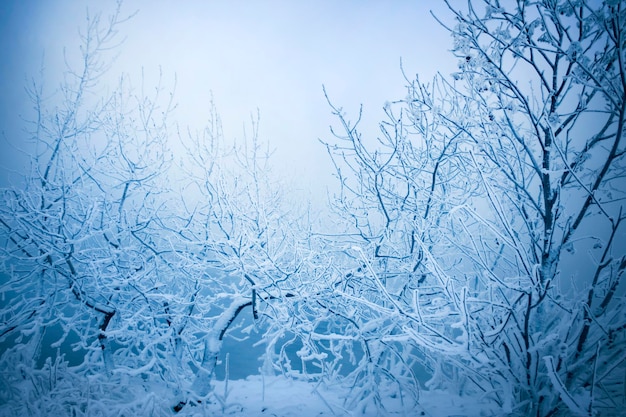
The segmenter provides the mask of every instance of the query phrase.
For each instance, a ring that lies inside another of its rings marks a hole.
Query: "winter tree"
[[[342,241],[334,237],[336,258],[332,285],[324,299],[342,298],[331,310],[344,320],[345,333],[368,348],[362,360],[374,372],[356,382],[362,395],[384,377],[410,393],[420,386],[418,371],[427,369],[431,377],[425,385],[491,401],[504,413],[541,416],[574,415],[618,415],[626,406],[626,313],[623,278],[626,267],[626,233],[623,208],[626,195],[625,147],[626,79],[626,10],[620,1],[488,1],[446,2],[451,15],[440,17],[453,36],[458,71],[449,77],[441,75],[428,83],[408,79],[407,97],[385,105],[387,117],[375,138],[362,134],[341,109],[331,104],[340,126],[334,130],[336,139],[326,144],[336,166],[341,188],[334,205],[343,222]]]
[[[36,82],[29,91],[36,114],[30,126],[31,142],[20,144],[31,165],[14,187],[3,188],[0,208],[2,295],[0,338],[1,397],[5,412],[15,415],[169,415],[219,400],[210,388],[223,337],[243,310],[259,323],[271,316],[284,321],[282,310],[270,308],[272,303],[286,296],[283,287],[292,288],[299,269],[300,253],[295,250],[299,219],[296,208],[271,177],[267,163],[269,154],[260,141],[255,120],[252,134],[232,147],[225,141],[217,113],[210,108],[207,128],[199,134],[182,134],[170,121],[174,107],[171,95],[158,85],[151,96],[136,90],[125,76],[111,93],[100,83],[110,66],[109,50],[116,47],[119,27],[124,21],[119,8],[111,17],[89,16],[82,40],[80,65],[69,67],[56,95],[50,95]],[[170,149],[170,143],[183,142],[188,152],[182,156]]]

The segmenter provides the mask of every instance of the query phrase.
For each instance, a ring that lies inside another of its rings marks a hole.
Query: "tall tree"
[[[349,223],[347,232],[356,246],[345,261],[362,265],[358,281],[338,276],[358,321],[366,322],[376,316],[382,324],[376,331],[377,340],[407,340],[400,350],[418,349],[433,373],[429,384],[491,399],[502,409],[517,415],[616,415],[625,406],[624,383],[626,375],[626,328],[623,275],[626,268],[626,254],[623,204],[625,195],[626,11],[621,1],[468,1],[464,7],[455,2],[446,2],[456,24],[448,27],[454,39],[453,53],[459,60],[459,70],[449,78],[439,75],[429,84],[409,80],[407,97],[386,105],[387,118],[376,141],[363,137],[355,124],[349,122],[339,108],[333,107],[342,128],[335,142],[327,144],[342,185],[336,208]]]

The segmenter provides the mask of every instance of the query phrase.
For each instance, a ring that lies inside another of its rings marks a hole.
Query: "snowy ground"
[[[251,376],[244,380],[228,381],[227,387],[223,381],[215,381],[215,392],[224,403],[208,405],[210,415],[242,416],[251,417],[312,417],[377,415],[374,411],[347,409],[344,403],[346,391],[335,387],[330,388],[300,380],[290,380],[280,376],[265,377]],[[497,410],[475,399],[464,399],[439,391],[420,392],[420,408],[403,411],[399,400],[389,408],[394,410],[388,414],[394,416],[461,417],[471,417],[499,415]],[[197,415],[205,415],[202,411]]]

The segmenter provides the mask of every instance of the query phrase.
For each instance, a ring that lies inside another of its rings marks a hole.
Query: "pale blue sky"
[[[142,66],[148,82],[155,80],[161,67],[166,87],[173,85],[174,74],[177,78],[176,98],[179,106],[175,118],[182,123],[201,127],[212,91],[227,137],[241,137],[242,126],[258,108],[261,114],[261,137],[269,140],[277,150],[275,164],[287,175],[303,178],[302,186],[316,190],[330,178],[330,165],[318,138],[330,138],[329,125],[335,123],[322,92],[323,83],[334,103],[356,118],[360,103],[364,106],[364,128],[373,135],[377,135],[376,124],[383,116],[382,108],[385,102],[405,97],[405,83],[400,70],[401,57],[408,76],[418,73],[424,81],[439,71],[449,75],[457,63],[450,53],[451,37],[430,15],[430,9],[445,18],[449,17],[441,2],[396,0],[392,1],[187,1],[127,0],[123,8],[127,13],[139,9],[138,14],[120,29],[125,38],[109,81],[113,83],[124,70],[137,82]],[[26,77],[36,76],[43,60],[48,79],[58,79],[62,66],[63,46],[70,52],[78,46],[77,30],[84,25],[85,9],[111,11],[114,1],[40,0],[3,0],[0,5],[0,82],[3,93],[0,103],[0,129],[14,139],[19,115],[29,113],[23,87]],[[3,160],[11,152],[5,149]]]

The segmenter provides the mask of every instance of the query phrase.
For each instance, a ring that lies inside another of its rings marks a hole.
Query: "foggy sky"
[[[140,0],[124,2],[123,14],[139,13],[119,29],[125,41],[118,49],[115,63],[104,82],[114,86],[122,72],[127,73],[135,85],[140,85],[142,70],[146,85],[154,84],[161,73],[165,89],[176,87],[175,96],[178,107],[173,119],[198,130],[206,119],[211,93],[224,124],[226,138],[241,138],[243,126],[258,109],[261,115],[260,134],[276,151],[274,164],[281,173],[298,179],[303,187],[319,193],[330,180],[331,165],[317,138],[330,139],[329,125],[336,123],[321,89],[324,84],[334,104],[344,110],[350,119],[356,119],[360,104],[364,109],[363,133],[373,137],[378,133],[377,124],[384,116],[382,109],[385,102],[404,98],[406,82],[400,70],[400,59],[408,78],[418,73],[424,82],[440,70],[445,76],[454,70],[455,60],[449,51],[453,40],[430,14],[434,2],[410,1],[376,2],[370,1],[193,1],[177,2]],[[64,49],[71,64],[79,45],[78,30],[84,27],[87,7],[91,15],[100,11],[106,16],[114,8],[114,1],[36,0],[4,0],[0,5],[0,79],[3,94],[0,100],[0,130],[14,144],[24,139],[22,117],[32,117],[31,105],[26,98],[23,85],[30,80],[44,81],[52,94],[64,71]],[[17,163],[16,150],[2,140],[2,165],[10,167]],[[446,10],[438,2],[434,14],[449,20]]]

